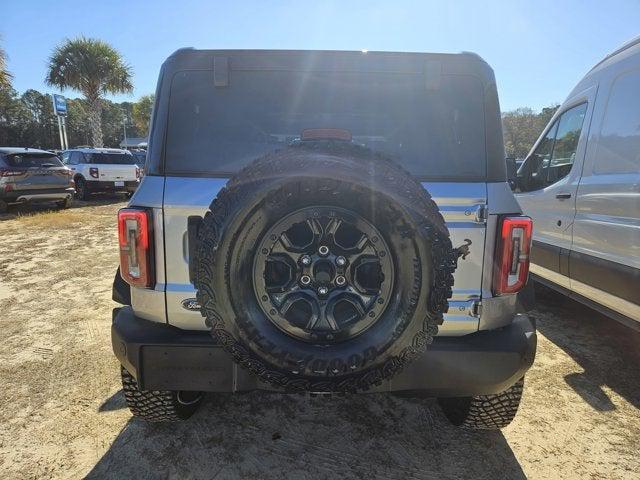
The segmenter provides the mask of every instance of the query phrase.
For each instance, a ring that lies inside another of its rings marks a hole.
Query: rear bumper
[[[71,197],[75,194],[75,190],[72,186],[67,188],[51,189],[16,190],[14,190],[7,192],[0,191],[0,199],[1,199],[8,203],[32,202],[64,200]]]
[[[116,186],[114,181],[91,181],[87,180],[85,184],[88,191],[95,192],[135,192],[138,187],[140,183],[139,181],[124,181],[124,186]]]
[[[275,390],[270,386],[262,383],[244,369],[236,367],[229,357],[207,332],[185,331],[169,325],[149,321],[136,317],[131,307],[126,306],[113,310],[112,337],[113,351],[120,362],[137,380],[140,388],[150,390],[189,390],[223,392],[257,390]],[[497,393],[506,389],[523,376],[533,363],[536,350],[536,330],[526,315],[517,315],[510,325],[496,330],[479,332],[461,337],[437,337],[427,351],[398,375],[372,391],[417,391],[434,396],[466,396]]]

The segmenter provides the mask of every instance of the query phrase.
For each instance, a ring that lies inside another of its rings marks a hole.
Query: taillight
[[[527,281],[529,269],[531,240],[532,234],[532,219],[524,216],[511,216],[502,218],[497,247],[494,271],[494,291],[496,295],[512,293],[516,293],[524,287]]]
[[[89,172],[90,176],[97,179],[98,177],[99,179],[99,173],[98,168],[92,167],[89,170]]]
[[[136,168],[136,179],[140,179],[141,175],[140,174],[140,169],[137,165]]]
[[[154,284],[152,257],[152,222],[148,211],[139,209],[127,208],[120,210],[118,214],[118,224],[120,259],[120,270],[122,278],[128,283],[133,286],[148,288]]]

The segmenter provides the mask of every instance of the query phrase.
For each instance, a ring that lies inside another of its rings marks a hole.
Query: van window
[[[520,178],[519,187],[521,191],[535,191],[546,187],[555,183],[568,175],[575,160],[576,152],[587,107],[587,103],[583,103],[566,111],[556,120],[531,156],[523,164],[518,174]]]
[[[605,174],[636,173],[640,172],[640,69],[621,74],[613,83],[602,124],[594,167],[594,174]]]

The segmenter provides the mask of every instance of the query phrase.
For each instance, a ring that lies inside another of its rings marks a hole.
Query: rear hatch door
[[[16,191],[31,191],[57,189],[61,189],[69,187],[70,183],[69,169],[65,167],[56,155],[39,152],[30,153],[26,152],[25,153],[9,154],[4,158],[4,162],[13,173],[11,177]]]
[[[457,269],[451,307],[441,331],[449,335],[461,335],[478,330],[486,226],[483,213],[486,205],[488,142],[485,124],[497,115],[497,102],[491,103],[492,78],[485,79],[486,64],[473,55],[404,54],[373,52],[207,52],[188,54],[180,67],[177,57],[164,66],[175,70],[163,77],[161,102],[163,135],[152,137],[162,143],[162,174],[166,177],[164,199],[168,322],[183,328],[205,328],[202,316],[181,306],[184,300],[196,296],[189,275],[189,216],[202,216],[210,203],[232,174],[262,155],[286,147],[307,129],[319,128],[347,130],[354,141],[393,159],[423,184],[436,200],[450,231],[454,247],[460,247],[467,253]]]
[[[98,168],[99,181],[116,182],[135,181],[137,168],[135,157],[129,153],[123,153],[118,151],[113,153],[105,152],[84,154],[93,168]]]

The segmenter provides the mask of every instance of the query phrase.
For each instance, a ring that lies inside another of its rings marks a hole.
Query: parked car
[[[31,202],[55,202],[59,208],[68,208],[71,204],[75,190],[71,171],[61,163],[60,159],[53,153],[42,150],[20,147],[0,147],[0,213],[6,213],[9,204]]]
[[[173,54],[163,65],[157,90],[145,176],[129,206],[119,212],[120,268],[115,280],[113,298],[126,306],[113,310],[112,345],[120,364],[125,399],[134,415],[150,421],[182,420],[195,412],[204,392],[237,392],[258,389],[286,392],[349,393],[368,391],[409,391],[438,397],[447,417],[455,424],[477,429],[496,429],[512,421],[522,396],[524,376],[534,360],[537,331],[527,316],[516,311],[527,280],[531,219],[524,217],[506,180],[500,113],[493,70],[477,55],[284,51],[221,51],[184,49]]]
[[[78,198],[85,200],[89,199],[92,193],[101,192],[120,192],[132,195],[138,187],[141,173],[140,169],[136,164],[136,158],[129,152],[125,150],[104,148],[79,148],[63,151],[62,160],[74,173],[75,186]]]
[[[519,170],[517,180],[518,200],[525,212],[534,219],[535,229],[533,241],[531,271],[534,279],[635,328],[640,327],[640,36],[603,59],[581,80],[551,120]]]

